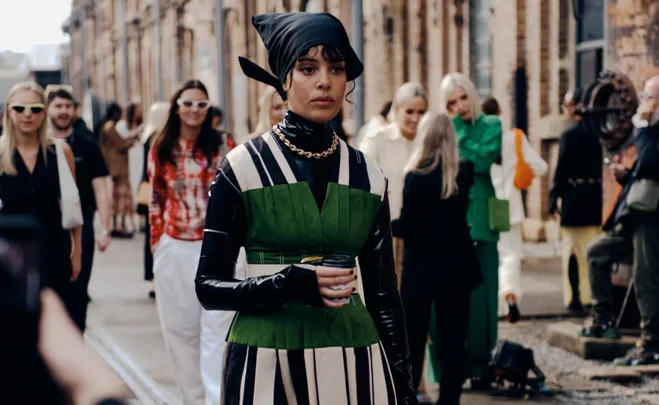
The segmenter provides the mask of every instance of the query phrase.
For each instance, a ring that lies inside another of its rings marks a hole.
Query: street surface
[[[157,404],[180,405],[168,361],[154,301],[149,298],[147,285],[143,280],[143,235],[139,234],[132,240],[115,239],[106,253],[97,252],[90,287],[91,302],[89,311],[87,339],[115,370],[135,395],[134,404],[153,405]],[[516,341],[533,348],[537,362],[546,375],[548,388],[568,391],[570,395],[552,399],[546,398],[522,400],[527,405],[568,403],[575,404],[619,404],[632,405],[652,402],[638,402],[626,397],[630,392],[629,388],[606,382],[591,382],[575,373],[579,368],[594,364],[546,344],[544,330],[552,320],[531,320],[512,325],[500,321],[500,337]],[[566,312],[562,308],[560,288],[560,265],[549,245],[527,245],[525,249],[528,259],[524,262],[522,274],[525,295],[520,306],[524,315],[535,314],[558,314]],[[517,404],[520,400],[493,398],[467,390],[463,398],[462,405]],[[643,393],[648,392],[647,384],[659,387],[654,379],[643,386]],[[429,387],[431,394],[435,395],[437,389]]]

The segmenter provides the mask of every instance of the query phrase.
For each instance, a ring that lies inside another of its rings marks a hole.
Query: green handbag
[[[488,198],[488,204],[489,226],[492,231],[503,232],[510,231],[511,227],[510,222],[509,200],[500,200],[493,196]]]
[[[490,230],[498,232],[507,232],[511,230],[509,200],[496,199],[496,195],[488,198],[488,217]],[[505,190],[505,177],[503,168],[501,165],[502,180]]]

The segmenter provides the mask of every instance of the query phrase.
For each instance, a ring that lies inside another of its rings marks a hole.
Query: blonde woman
[[[422,374],[425,349],[431,318],[431,306],[435,306],[433,321],[438,332],[433,341],[432,361],[441,365],[442,371],[440,382],[441,387],[439,405],[458,405],[465,373],[465,342],[467,333],[470,307],[470,295],[473,289],[483,281],[466,220],[469,201],[469,192],[474,180],[474,164],[469,161],[460,161],[452,121],[446,114],[429,113],[423,118],[419,126],[419,136],[424,139],[419,153],[415,153],[410,170],[405,177],[401,217],[392,223],[394,235],[404,240],[404,252],[401,294],[407,317],[407,330],[415,388],[418,389]]]
[[[257,124],[253,133],[249,134],[249,139],[252,139],[268,131],[275,125],[282,121],[288,109],[288,105],[286,101],[284,101],[274,88],[267,86],[259,102],[259,115]]]
[[[498,198],[510,200],[510,214],[511,230],[501,234],[498,249],[500,258],[499,271],[499,296],[508,306],[507,320],[511,323],[517,322],[521,316],[518,305],[523,292],[521,282],[521,262],[523,255],[522,225],[525,215],[521,190],[515,186],[515,175],[518,164],[518,158],[516,149],[517,131],[513,130],[504,132],[502,142],[501,163],[492,165],[491,174],[496,193]],[[548,165],[532,147],[525,134],[521,133],[522,156],[536,178],[543,176],[548,172]],[[496,99],[490,97],[482,103],[483,114],[497,116],[501,115],[501,109]]]
[[[472,293],[469,334],[467,339],[469,372],[473,389],[488,389],[489,383],[485,375],[491,351],[497,339],[498,309],[498,258],[497,243],[499,239],[499,232],[490,228],[489,199],[496,196],[490,173],[491,167],[500,155],[502,142],[502,133],[500,119],[495,116],[487,116],[481,112],[481,103],[475,88],[468,77],[460,73],[452,73],[445,76],[441,83],[440,92],[441,107],[451,115],[458,142],[458,147],[461,158],[472,161],[474,165],[474,184],[470,192],[470,198],[467,218],[485,282]]]
[[[421,84],[409,82],[402,85],[398,90],[394,98],[388,117],[390,124],[377,131],[368,131],[359,146],[360,150],[377,161],[388,180],[391,219],[399,218],[402,202],[403,183],[405,178],[404,167],[419,144],[417,137],[418,125],[422,117],[428,109],[428,98],[427,93]],[[402,269],[402,242],[394,238],[396,269],[399,279]]]
[[[62,228],[62,215],[59,201],[60,197],[59,170],[70,170],[75,179],[75,161],[71,148],[64,142],[60,143],[69,167],[58,167],[55,145],[46,135],[47,130],[44,91],[38,84],[31,82],[22,82],[13,86],[9,92],[3,118],[5,124],[0,141],[0,215],[31,215],[39,222],[44,243],[40,243],[40,259],[39,263],[42,286],[51,288],[65,299],[71,282],[76,279],[81,269],[81,226],[70,230]]]
[[[144,146],[144,150],[142,178],[140,187],[141,191],[138,191],[138,214],[143,215],[145,219],[144,265],[144,279],[149,283],[149,297],[155,300],[155,291],[153,283],[153,257],[150,246],[150,228],[148,210],[150,199],[149,177],[147,170],[147,162],[150,146],[154,135],[162,129],[167,119],[170,104],[166,102],[157,102],[152,104],[148,111],[144,129],[142,133],[141,140]]]

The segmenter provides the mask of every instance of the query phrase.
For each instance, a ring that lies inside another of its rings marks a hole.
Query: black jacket
[[[558,199],[562,200],[561,213],[561,226],[601,226],[603,197],[602,185],[603,153],[602,147],[597,136],[588,132],[582,123],[578,123],[561,134],[558,161],[554,177],[553,187],[550,192],[549,214],[557,213]]]
[[[403,238],[405,250],[404,255],[403,290],[414,291],[415,294],[424,294],[440,288],[460,288],[470,291],[482,283],[483,279],[476,252],[467,221],[467,213],[469,202],[469,192],[474,180],[474,167],[471,161],[461,161],[457,179],[458,193],[447,199],[442,199],[442,169],[440,164],[431,173],[424,174],[413,170],[406,175],[403,196],[403,204],[400,218],[392,222],[394,236]]]
[[[659,125],[656,124],[651,127],[643,128],[635,131],[636,160],[632,169],[618,182],[624,187],[616,203],[615,210],[604,226],[604,230],[608,230],[612,229],[614,225],[619,223],[630,224],[641,222],[659,225],[659,210],[654,212],[646,212],[636,211],[629,208],[626,201],[628,195],[631,187],[636,180],[647,179],[659,181]]]

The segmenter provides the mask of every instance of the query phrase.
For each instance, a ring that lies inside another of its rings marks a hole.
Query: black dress
[[[427,174],[411,171],[406,175],[401,216],[392,223],[394,236],[403,238],[405,243],[403,263],[404,269],[401,286],[401,294],[406,313],[407,327],[415,389],[421,381],[426,344],[431,322],[435,331],[430,333],[435,349],[431,352],[433,364],[439,361],[442,370],[440,382],[440,405],[459,405],[461,390],[466,374],[465,344],[469,325],[471,291],[483,282],[483,277],[467,221],[470,189],[474,182],[474,167],[471,161],[461,161],[457,178],[458,192],[449,198],[442,198],[442,172],[441,164]],[[435,316],[431,321],[431,309],[434,302]],[[432,162],[425,162],[424,168]]]
[[[415,404],[403,311],[397,288],[394,270],[386,181],[376,164],[341,141],[337,152],[324,159],[307,158],[293,153],[274,132],[269,132],[233,149],[223,161],[212,187],[196,283],[197,296],[206,310],[238,310],[229,333],[223,380],[225,404],[257,404],[259,400],[280,403],[327,403]],[[345,308],[324,308],[314,271],[298,263],[305,257],[335,253],[358,256],[366,307],[356,293]],[[328,126],[311,122],[289,111],[279,129],[290,143],[303,150],[314,152],[325,151],[332,144],[333,132]],[[234,279],[235,261],[242,245],[247,251],[247,279]]]
[[[31,174],[17,150],[14,155],[14,163],[18,174],[14,176],[4,174],[0,175],[0,214],[29,214],[36,218],[41,228],[40,261],[41,286],[53,288],[62,298],[66,298],[72,272],[70,256],[71,252],[71,231],[62,228],[61,219],[59,176],[56,153],[52,145],[44,155],[40,147],[35,166]]]

